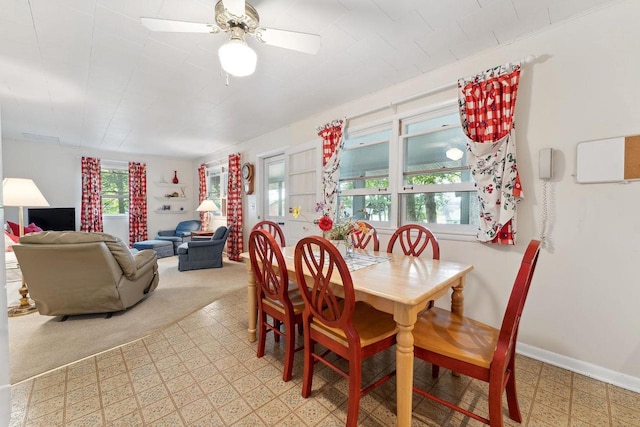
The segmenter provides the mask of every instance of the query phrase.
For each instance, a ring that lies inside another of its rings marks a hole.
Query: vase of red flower
[[[325,202],[317,202],[315,211],[322,214],[319,218],[313,221],[319,228],[322,232],[323,237],[331,241],[337,247],[344,257],[350,256],[353,251],[353,246],[352,235],[362,233],[366,234],[369,230],[364,223],[355,220],[345,212],[344,207],[340,207],[339,212],[334,221],[329,214],[325,212]],[[302,213],[300,207],[293,207],[292,212],[295,219],[301,215],[306,218]]]

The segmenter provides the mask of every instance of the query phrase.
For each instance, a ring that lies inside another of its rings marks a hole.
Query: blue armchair
[[[159,240],[169,241],[173,242],[173,249],[174,255],[178,253],[178,247],[183,243],[190,240],[191,232],[200,230],[201,226],[201,220],[187,220],[179,222],[175,229],[171,230],[160,230],[154,239]]]
[[[178,248],[178,270],[182,271],[198,269],[215,268],[223,267],[222,256],[223,251],[226,241],[231,229],[224,226],[217,228],[210,240],[202,241],[191,241],[181,244]]]

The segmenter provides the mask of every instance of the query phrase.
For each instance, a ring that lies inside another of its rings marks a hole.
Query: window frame
[[[206,177],[206,198],[213,201],[219,201],[219,211],[210,212],[212,218],[219,219],[223,219],[227,217],[227,195],[228,175],[227,166],[223,164],[216,165],[207,167],[205,175]],[[220,177],[219,196],[213,198],[211,192],[212,179],[215,175]]]
[[[125,200],[130,202],[129,197],[129,173],[128,166],[116,165],[105,163],[103,163],[100,168],[101,178],[101,187],[100,192],[102,213],[103,217],[128,217],[129,213],[130,204],[128,202],[126,205],[126,211],[123,213],[105,213],[104,204],[103,199],[118,199]],[[111,172],[116,171],[120,171],[127,176],[127,189],[126,193],[113,196],[104,194],[103,177],[105,171]]]
[[[389,185],[384,192],[379,189],[356,189],[339,191],[338,196],[362,196],[382,194],[389,194],[391,199],[390,220],[385,222],[375,221],[368,221],[379,231],[384,229],[391,231],[413,221],[407,221],[404,203],[404,194],[461,192],[469,192],[477,195],[476,183],[472,178],[469,182],[446,184],[405,185],[404,161],[405,157],[405,139],[409,137],[438,131],[441,129],[424,130],[403,134],[404,127],[411,124],[459,112],[457,97],[446,101],[433,103],[426,106],[399,112],[394,112],[387,116],[367,122],[366,119],[359,121],[357,126],[347,128],[345,132],[349,137],[358,136],[379,131],[386,125],[391,128],[391,135],[389,141]],[[455,240],[474,241],[478,230],[477,224],[443,224],[427,223],[426,226],[440,238],[447,240]],[[445,129],[450,129],[457,126],[448,125]],[[338,185],[343,182],[339,178]]]
[[[397,143],[400,154],[398,174],[398,186],[397,190],[398,198],[397,208],[399,226],[413,222],[406,220],[406,207],[403,201],[406,194],[435,194],[440,193],[463,192],[478,193],[474,179],[467,182],[442,184],[405,185],[405,151],[405,141],[409,138],[463,127],[460,123],[445,125],[435,128],[413,132],[403,133],[406,126],[459,112],[457,102],[452,101],[418,113],[398,118],[398,128],[399,132]],[[474,236],[477,232],[477,225],[469,224],[457,224],[419,223],[427,226],[433,233],[444,235],[465,235]],[[463,170],[470,170],[469,165],[465,167],[459,167],[440,169],[436,171],[441,172]]]
[[[371,196],[384,195],[389,195],[391,208],[388,221],[377,221],[369,218],[365,221],[377,228],[390,228],[394,222],[394,199],[392,189],[394,180],[393,175],[394,168],[391,156],[388,155],[388,173],[386,177],[388,181],[387,187],[383,188],[358,188],[342,190],[338,191],[338,200],[343,197]],[[392,147],[396,132],[394,130],[394,121],[388,118],[377,122],[358,127],[351,128],[347,128],[346,133],[348,137],[356,138],[385,131],[390,131],[389,139],[378,138],[362,143],[355,147],[344,148],[344,151],[356,150],[360,148],[373,146],[379,144],[388,143],[388,153],[393,152]],[[348,178],[344,179],[338,178],[338,190],[342,182],[354,182],[355,178]],[[380,176],[372,176],[368,179],[380,179]]]

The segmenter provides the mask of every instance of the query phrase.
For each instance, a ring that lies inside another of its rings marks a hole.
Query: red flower
[[[319,228],[324,231],[329,231],[331,230],[333,226],[333,222],[331,218],[327,216],[324,216],[319,219],[318,224]]]

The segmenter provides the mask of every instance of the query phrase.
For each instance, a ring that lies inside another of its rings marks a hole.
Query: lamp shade
[[[236,77],[243,77],[253,74],[255,70],[257,61],[257,56],[254,50],[247,45],[243,40],[236,39],[232,39],[220,47],[218,52],[221,65],[225,72]]]
[[[50,206],[49,204],[36,185],[33,180],[29,179],[15,178],[5,178],[3,181],[3,206],[32,207]]]
[[[195,210],[201,212],[206,212],[219,211],[219,209],[212,200],[208,199],[206,199],[198,206],[199,207]]]

